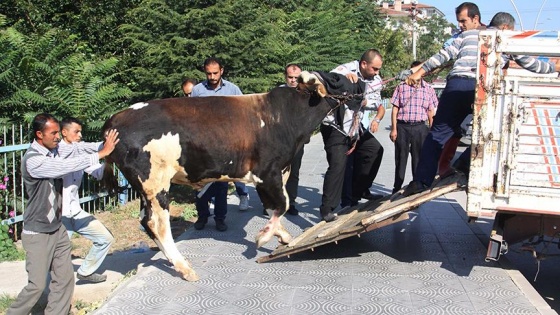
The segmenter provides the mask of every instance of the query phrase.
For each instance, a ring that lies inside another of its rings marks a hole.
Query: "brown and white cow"
[[[297,150],[302,146],[329,111],[339,105],[335,95],[326,96],[332,82],[344,82],[345,78],[341,76],[330,80],[319,80],[316,73],[305,72],[300,76],[298,89],[282,87],[273,89],[270,93],[234,96],[164,99],[135,104],[111,117],[103,126],[104,131],[114,128],[118,130],[120,141],[113,152],[107,159],[108,166],[115,163],[135,190],[140,191],[144,216],[142,224],[175,268],[186,280],[196,281],[199,277],[177,249],[171,234],[169,220],[169,193],[170,183],[189,185],[198,189],[213,181],[241,181],[254,184],[265,209],[273,209],[273,215],[256,237],[258,248],[276,235],[281,243],[288,243],[291,237],[279,220],[288,208],[288,200],[281,174],[286,169]],[[341,95],[340,85],[330,93]],[[106,176],[111,176],[110,167],[106,167]],[[110,182],[115,183],[114,178],[105,178]]]

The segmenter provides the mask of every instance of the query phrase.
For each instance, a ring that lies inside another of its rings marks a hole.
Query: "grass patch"
[[[9,308],[11,304],[15,301],[16,297],[8,295],[9,294],[3,293],[5,294],[0,295],[0,314],[6,314],[7,309]]]

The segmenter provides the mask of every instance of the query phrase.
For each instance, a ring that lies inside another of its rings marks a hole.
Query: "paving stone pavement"
[[[497,262],[484,262],[487,236],[491,222],[468,223],[464,210],[466,196],[464,192],[453,193],[423,205],[415,211],[410,212],[410,220],[376,230],[310,251],[262,264],[255,262],[256,258],[269,254],[278,244],[275,239],[261,249],[255,248],[254,237],[266,222],[256,191],[250,186],[250,210],[242,213],[238,210],[236,197],[230,197],[226,222],[230,228],[225,232],[216,231],[212,220],[200,231],[189,229],[177,241],[178,248],[193,265],[201,279],[197,282],[184,282],[160,252],[140,266],[137,274],[118,287],[95,314],[335,314],[556,314],[516,270],[508,270]],[[287,216],[283,219],[286,229],[296,236],[319,221],[318,207],[320,203],[323,178],[327,165],[320,135],[315,135],[306,147],[301,170],[298,204],[300,216]],[[392,188],[394,169],[393,146],[388,137],[389,114],[385,116],[377,136],[385,148],[384,162],[371,192],[389,194]]]

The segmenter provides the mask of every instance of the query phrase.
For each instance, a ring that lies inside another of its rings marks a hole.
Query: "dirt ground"
[[[124,206],[112,211],[104,211],[95,214],[95,217],[103,223],[111,232],[115,238],[115,242],[111,248],[110,253],[121,251],[126,251],[139,246],[143,242],[152,248],[157,249],[156,245],[146,233],[141,228],[140,221],[138,217],[139,207],[139,201],[133,201]],[[180,235],[193,224],[197,217],[184,220],[185,205],[170,205],[171,228],[173,237],[176,238]],[[75,233],[72,238],[72,256],[84,258],[87,254],[92,244],[88,239],[80,236]]]

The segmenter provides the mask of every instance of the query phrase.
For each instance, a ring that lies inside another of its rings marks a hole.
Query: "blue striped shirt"
[[[453,67],[448,76],[449,77],[460,76],[464,77],[475,78],[476,73],[478,50],[478,40],[479,30],[475,29],[462,32],[450,45],[440,50],[440,52],[432,56],[423,64],[422,68],[427,73],[439,67],[450,60],[455,60]],[[555,71],[555,65],[552,61],[545,62],[532,57],[523,55],[513,56],[503,55],[502,61],[502,68],[508,60],[514,60],[522,67],[530,71],[538,73],[551,73]]]

